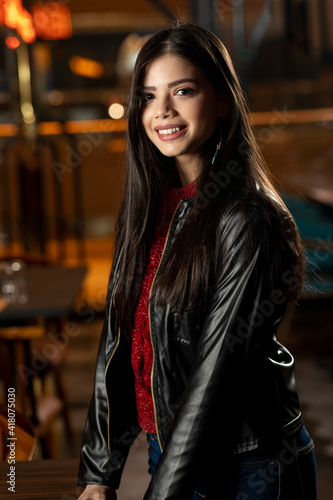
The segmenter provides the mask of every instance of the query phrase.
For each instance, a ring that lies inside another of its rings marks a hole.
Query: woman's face
[[[175,157],[177,166],[195,165],[199,166],[198,159],[204,143],[210,138],[216,129],[219,117],[223,116],[223,96],[217,93],[204,74],[196,67],[181,58],[170,55],[166,55],[151,62],[147,67],[143,83],[141,110],[141,121],[148,137],[164,156]]]

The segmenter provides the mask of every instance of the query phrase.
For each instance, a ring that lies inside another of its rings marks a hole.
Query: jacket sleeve
[[[236,209],[228,215],[223,227],[221,237],[221,257],[218,271],[196,352],[196,356],[188,384],[183,394],[166,441],[162,455],[145,496],[145,500],[185,500],[190,499],[200,477],[203,462],[215,461],[217,454],[211,456],[203,455],[207,440],[215,440],[218,434],[223,433],[223,438],[218,441],[225,444],[224,449],[217,449],[220,458],[229,453],[228,446],[233,440],[233,428],[237,433],[237,399],[233,396],[237,393],[237,385],[242,384],[242,370],[250,354],[257,350],[268,335],[272,335],[283,316],[285,304],[277,305],[287,301],[281,298],[287,287],[288,273],[283,276],[280,283],[268,285],[268,278],[271,252],[278,251],[273,242],[268,236],[264,217],[258,208],[243,208],[242,210]],[[270,293],[273,306],[268,314],[262,314],[262,306],[269,302]],[[279,294],[280,299],[274,303],[275,294]],[[220,475],[219,481],[223,485],[223,479]]]
[[[129,406],[125,398],[131,393],[130,389],[124,392],[123,387],[127,381],[125,373],[121,378],[120,371],[124,372],[130,360],[122,341],[113,338],[114,345],[112,354],[112,370],[113,388],[109,392],[109,402],[106,387],[109,381],[105,380],[108,360],[107,355],[107,342],[110,342],[111,329],[110,324],[110,284],[109,286],[106,311],[106,316],[103,327],[99,346],[95,372],[94,390],[90,404],[83,437],[78,477],[78,485],[84,487],[88,484],[99,484],[108,486],[114,489],[118,488],[123,470],[130,447],[140,431],[135,418],[131,420],[132,412],[126,411]],[[111,430],[110,420],[114,415],[118,415],[118,421],[122,421],[120,425],[112,426]],[[123,411],[126,417],[120,416]],[[111,435],[109,444],[109,431]],[[111,408],[109,413],[109,403]]]

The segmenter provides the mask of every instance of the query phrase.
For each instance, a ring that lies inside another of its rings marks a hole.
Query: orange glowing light
[[[36,5],[32,7],[32,15],[22,6],[22,0],[0,0],[0,25],[4,24],[10,28],[15,29],[22,40],[28,43],[32,43],[36,40],[36,36],[43,39],[62,39],[69,38],[72,34],[72,29],[70,9],[66,5],[56,2],[51,2],[45,5]]]
[[[7,38],[6,36],[5,42],[8,48],[11,49],[15,49],[19,47],[20,43],[20,41],[16,38],[18,37],[12,36],[8,36]]]
[[[55,2],[52,2],[45,5],[36,5],[32,7],[32,14],[34,23],[38,37],[44,39],[65,39],[71,37],[72,33],[71,15],[70,10],[66,5]]]
[[[94,60],[77,56],[75,56],[70,59],[69,65],[72,72],[77,75],[95,79],[102,77],[104,73],[104,68],[102,64]]]
[[[36,32],[33,23],[31,14],[22,6],[22,0],[1,0],[2,7],[3,11],[3,17],[5,25],[12,29],[16,29],[17,33],[21,36],[22,40],[28,43],[33,43],[36,39]]]

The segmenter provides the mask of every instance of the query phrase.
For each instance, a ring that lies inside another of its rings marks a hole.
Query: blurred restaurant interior
[[[92,3],[85,0],[0,0],[0,20],[2,39],[0,58],[0,387],[1,414],[6,414],[8,388],[16,388],[16,412],[22,416],[22,432],[36,437],[33,447],[21,459],[35,462],[45,459],[78,460],[82,434],[92,389],[95,360],[105,307],[105,298],[114,238],[114,228],[122,192],[126,123],[126,95],[137,52],[150,34],[177,18],[203,25],[217,34],[228,48],[248,96],[252,122],[262,151],[280,192],[294,216],[306,249],[306,286],[296,307],[290,309],[280,331],[280,339],[295,355],[298,386],[306,424],[316,444],[319,500],[331,500],[333,486],[333,193],[333,0],[98,0]],[[146,441],[140,436],[131,453],[118,498],[122,500],[138,499],[147,482]],[[1,461],[7,459],[3,445]],[[22,498],[45,498],[31,494]]]

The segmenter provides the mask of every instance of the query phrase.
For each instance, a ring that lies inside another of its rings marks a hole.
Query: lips
[[[176,139],[185,133],[187,129],[187,127],[188,126],[175,124],[174,126],[170,124],[162,126],[161,124],[153,129],[156,131],[159,138],[164,141],[172,140]]]

